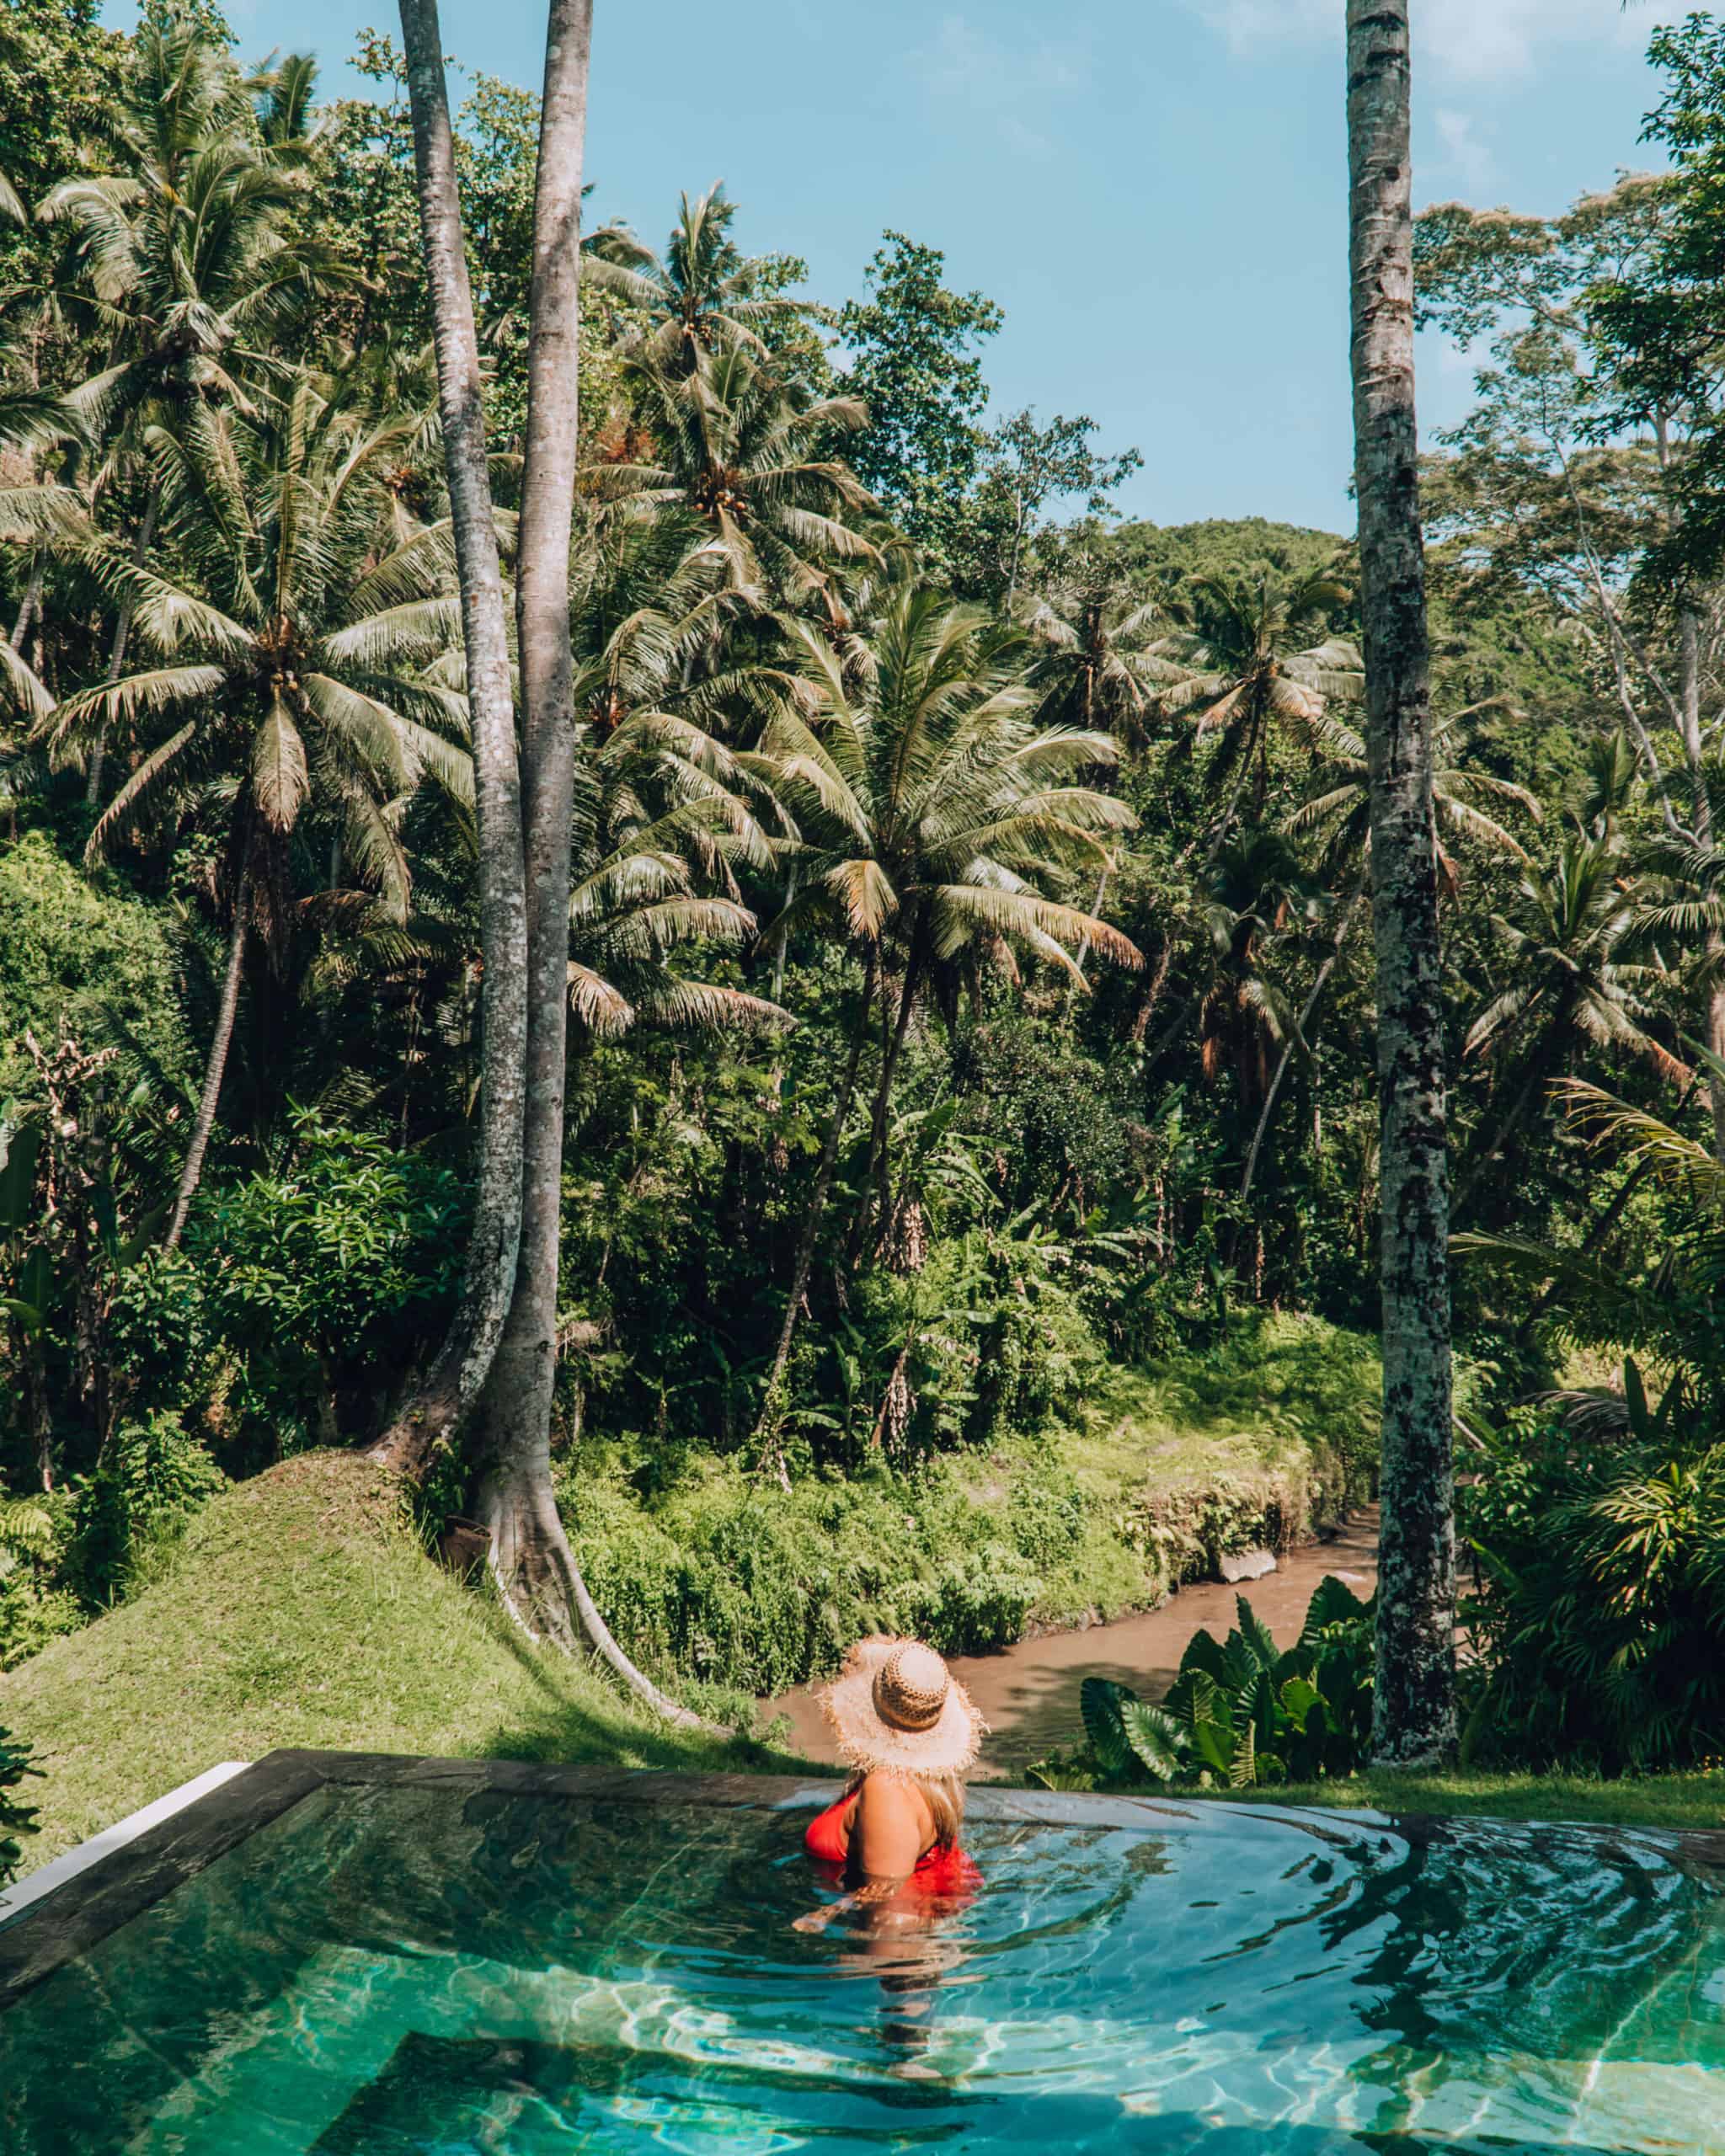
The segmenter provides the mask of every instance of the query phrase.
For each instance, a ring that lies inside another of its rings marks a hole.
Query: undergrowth
[[[1181,1582],[1210,1575],[1221,1554],[1259,1543],[1285,1549],[1374,1492],[1378,1364],[1372,1343],[1313,1319],[1269,1316],[1236,1324],[1213,1347],[1166,1358],[1153,1369],[1111,1372],[1076,1428],[1057,1427],[982,1451],[947,1453],[906,1471],[880,1460],[872,1473],[804,1476],[788,1492],[731,1458],[694,1451],[673,1462],[652,1447],[590,1444],[562,1465],[559,1497],[595,1598],[629,1652],[664,1676],[769,1694],[836,1667],[851,1641],[873,1630],[916,1632],[948,1653],[977,1652],[1017,1640],[1030,1625],[1059,1625],[1154,1604]]]

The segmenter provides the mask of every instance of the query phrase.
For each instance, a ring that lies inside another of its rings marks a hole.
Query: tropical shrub
[[[59,1584],[67,1527],[67,1505],[58,1497],[14,1498],[0,1495],[0,1673],[16,1667],[57,1636],[79,1627],[85,1614],[76,1597]]]
[[[1477,1470],[1461,1490],[1461,1527],[1476,1556],[1477,1591],[1466,1610],[1475,1693],[1463,1739],[1466,1755],[1541,1766],[1562,1760],[1609,1772],[1684,1766],[1725,1750],[1725,1444],[1680,1377],[1653,1406],[1633,1360],[1624,1364],[1621,1394],[1560,1395],[1494,1428],[1476,1427]]]
[[[645,1504],[595,1449],[558,1481],[559,1502],[596,1603],[629,1652],[665,1676],[691,1678],[734,1690],[769,1695],[836,1668],[856,1638],[876,1631],[916,1633],[948,1653],[985,1651],[1018,1638],[1057,1549],[1076,1550],[1072,1519],[1088,1523],[1082,1497],[1064,1480],[1047,1502],[1016,1494],[1001,1505],[978,1503],[941,1463],[910,1476],[882,1468],[857,1479],[800,1478],[788,1492],[731,1465],[697,1465]]]
[[[253,1176],[200,1207],[187,1235],[210,1341],[237,1374],[229,1396],[238,1420],[270,1458],[313,1442],[337,1443],[347,1421],[375,1421],[393,1384],[434,1334],[461,1267],[466,1199],[459,1177],[393,1147],[382,1135],[329,1125],[303,1112],[295,1116],[291,1148],[280,1166]]]
[[[0,1726],[0,1886],[4,1886],[17,1876],[23,1854],[18,1834],[35,1832],[36,1808],[22,1804],[12,1794],[26,1775],[39,1772],[29,1765],[30,1748]]]
[[[66,1574],[87,1604],[101,1606],[124,1594],[179,1536],[194,1513],[226,1483],[227,1478],[204,1448],[186,1434],[177,1415],[158,1410],[138,1422],[121,1425],[110,1437],[93,1471],[77,1484],[72,1492],[70,1538],[65,1563]]]
[[[1159,1706],[1110,1679],[1087,1678],[1080,1692],[1088,1755],[1081,1760],[1049,1763],[1038,1775],[1050,1785],[1072,1786],[1076,1774],[1103,1787],[1153,1783],[1238,1788],[1349,1775],[1368,1756],[1371,1725],[1372,1609],[1333,1575],[1325,1578],[1311,1599],[1300,1641],[1284,1653],[1243,1595],[1236,1598],[1237,1625],[1222,1643],[1201,1629],[1188,1645],[1173,1687]]]

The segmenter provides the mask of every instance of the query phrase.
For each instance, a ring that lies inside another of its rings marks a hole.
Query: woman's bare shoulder
[[[911,1870],[932,1838],[932,1816],[927,1799],[915,1784],[902,1778],[877,1772],[868,1774],[860,1787],[853,1828],[853,1842],[865,1871],[873,1876],[900,1876]]]

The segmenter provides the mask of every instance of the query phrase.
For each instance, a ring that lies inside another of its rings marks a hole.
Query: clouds
[[[1654,24],[1681,19],[1692,0],[1657,0],[1657,3],[1623,9],[1617,0],[1424,0],[1413,8],[1417,63],[1424,63],[1439,80],[1454,84],[1521,81],[1534,73],[1540,61],[1567,44],[1610,42],[1630,52],[1641,49]],[[1341,40],[1343,20],[1343,0],[1184,0],[1184,4],[1220,34],[1239,54],[1284,44]]]
[[[911,72],[926,94],[939,101],[960,100],[971,112],[989,115],[1012,148],[1039,157],[1051,154],[1052,143],[1033,122],[1049,99],[1087,89],[1094,78],[1089,46],[1069,40],[1010,43],[959,13],[943,17],[932,38],[907,56]]]
[[[1451,108],[1439,107],[1434,115],[1435,129],[1442,151],[1442,165],[1455,173],[1469,190],[1481,190],[1490,182],[1496,164],[1489,147],[1478,137],[1471,115]]]

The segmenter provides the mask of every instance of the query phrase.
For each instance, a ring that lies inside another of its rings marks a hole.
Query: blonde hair
[[[920,1790],[928,1806],[935,1828],[937,1848],[950,1849],[958,1840],[964,1814],[967,1789],[962,1774],[919,1774],[900,1768],[882,1769],[859,1769],[853,1773],[846,1793],[847,1799],[859,1792],[872,1771],[887,1773],[891,1779],[911,1784]]]

